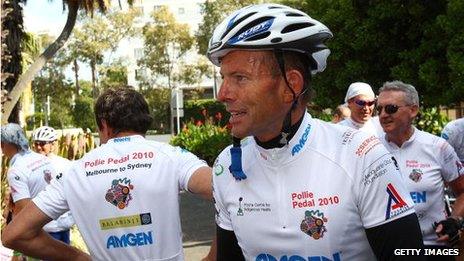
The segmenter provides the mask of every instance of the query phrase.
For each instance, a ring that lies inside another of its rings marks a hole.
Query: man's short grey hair
[[[393,81],[389,82],[385,82],[381,88],[379,89],[379,93],[386,91],[401,91],[405,93],[405,102],[409,105],[418,105],[419,107],[419,98],[418,93],[414,86],[410,84],[407,84],[401,81]]]

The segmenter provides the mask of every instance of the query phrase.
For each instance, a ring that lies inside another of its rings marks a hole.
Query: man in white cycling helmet
[[[443,249],[448,248],[445,244],[454,245],[458,243],[463,222],[464,210],[464,170],[454,150],[444,139],[426,132],[419,130],[413,126],[413,122],[419,111],[419,96],[414,86],[398,81],[387,82],[380,88],[377,108],[382,126],[386,134],[381,139],[387,148],[396,157],[404,181],[415,203],[415,209],[418,216],[423,236],[425,248]],[[457,195],[457,199],[453,206],[453,210],[449,218],[445,211],[444,192],[445,182],[449,185],[453,192]],[[441,256],[439,260],[454,260],[453,256],[445,257]],[[433,224],[439,225],[436,231]]]
[[[55,260],[89,260],[91,255],[92,260],[166,260],[179,261],[184,260],[183,253],[179,211],[179,191],[184,190],[211,199],[211,169],[204,162],[188,151],[162,143],[148,140],[144,136],[152,121],[147,103],[141,94],[129,87],[121,87],[114,89],[109,89],[100,95],[95,104],[95,114],[100,136],[101,146],[87,153],[80,159],[74,162],[70,170],[59,180],[53,180],[50,186],[36,197],[14,221],[7,226],[2,236],[2,242],[8,247],[20,250],[31,256]],[[45,223],[69,210],[72,212],[75,221],[90,251],[90,256],[76,249],[49,238],[37,228]]]
[[[7,175],[8,183],[10,187],[11,197],[14,203],[13,212],[13,221],[17,216],[33,198],[37,196],[57,174],[50,160],[46,157],[40,154],[34,152],[29,149],[28,141],[22,129],[18,124],[13,123],[9,123],[1,127],[1,144],[2,154],[10,160]],[[44,222],[39,229],[43,227],[46,232],[52,232],[56,231],[57,226],[57,221],[51,220],[47,220],[51,222]]]
[[[378,120],[378,117],[372,117],[374,110],[376,99],[375,95],[370,85],[366,83],[362,82],[357,82],[350,84],[344,100],[351,112],[350,117],[345,118],[343,121],[339,122],[339,124],[364,131],[376,136],[380,136],[383,131]]]
[[[301,11],[279,4],[262,4],[245,7],[231,14],[216,28],[209,44],[208,57],[220,70],[223,81],[217,97],[231,114],[230,121],[235,143],[220,154],[213,167],[213,192],[216,210],[218,260],[369,260],[406,259],[393,254],[397,248],[422,248],[422,241],[418,220],[413,208],[413,203],[401,180],[395,161],[377,138],[360,131],[314,119],[306,110],[306,104],[310,98],[309,91],[311,75],[323,71],[330,52],[324,42],[333,35],[326,26]]]
[[[453,147],[461,161],[464,165],[464,118],[460,118],[460,119],[453,120],[446,124],[442,131],[441,136],[443,138]]]
[[[57,140],[58,138],[58,134],[54,128],[47,126],[43,126],[34,130],[32,135],[33,147],[36,152],[48,157],[57,173],[55,178],[60,179],[67,171],[71,166],[71,161],[55,154]],[[52,231],[48,231],[52,237],[65,243],[70,245],[70,229],[74,223],[71,213],[69,211],[59,217],[56,221],[56,225]]]

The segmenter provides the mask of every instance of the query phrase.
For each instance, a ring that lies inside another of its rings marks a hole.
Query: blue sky
[[[26,31],[37,33],[39,32],[48,31],[50,34],[58,36],[65,24],[67,16],[67,11],[63,12],[62,4],[62,0],[47,1],[49,0],[29,0],[24,7],[24,22]]]

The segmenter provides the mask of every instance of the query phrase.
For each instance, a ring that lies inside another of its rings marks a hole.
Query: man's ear
[[[292,100],[300,95],[303,89],[304,81],[303,75],[297,70],[295,69],[291,69],[286,72],[287,81],[289,86],[285,88],[284,95],[285,95],[284,100],[284,101],[290,103],[294,101]],[[294,97],[292,93],[288,88],[288,87],[292,89],[295,93],[295,97]]]

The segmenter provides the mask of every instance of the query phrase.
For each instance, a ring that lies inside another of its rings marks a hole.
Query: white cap
[[[356,96],[361,95],[365,95],[370,97],[375,98],[375,95],[370,85],[366,83],[360,82],[351,83],[346,94],[345,101],[345,103],[350,99]]]

